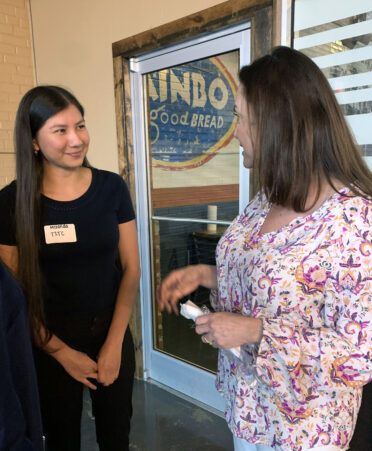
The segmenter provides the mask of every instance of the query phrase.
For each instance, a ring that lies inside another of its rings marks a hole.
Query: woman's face
[[[70,170],[74,169],[81,166],[88,150],[89,142],[89,135],[85,125],[85,121],[80,112],[74,105],[69,105],[67,108],[56,114],[47,120],[37,133],[33,143],[35,150],[40,150],[43,156],[43,161],[44,167],[52,166]]]
[[[242,85],[239,85],[236,98],[235,105],[235,112],[237,116],[237,122],[234,134],[235,138],[239,141],[240,145],[243,149],[242,155],[243,157],[243,163],[246,168],[252,168],[254,159],[253,146],[252,134],[252,130],[254,130],[254,124],[248,108],[248,104],[244,95],[243,89]]]

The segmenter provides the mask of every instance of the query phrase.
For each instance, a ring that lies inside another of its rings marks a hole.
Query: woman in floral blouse
[[[174,271],[164,280],[158,294],[159,308],[177,312],[177,301],[200,285],[211,288],[211,302],[216,312],[196,319],[196,331],[204,341],[220,349],[216,387],[226,398],[225,417],[233,434],[235,450],[346,450],[352,436],[362,396],[362,387],[372,379],[371,349],[372,343],[372,177],[354,141],[328,82],[320,70],[308,57],[290,48],[279,47],[240,71],[240,81],[235,108],[238,119],[235,134],[242,147],[245,168],[257,168],[261,190],[221,237],[216,250],[216,266],[196,265]],[[228,349],[240,346],[240,359],[234,357]]]

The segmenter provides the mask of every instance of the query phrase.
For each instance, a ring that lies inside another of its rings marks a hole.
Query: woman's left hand
[[[196,332],[203,337],[203,341],[210,344],[214,347],[227,349],[236,347],[245,344],[252,344],[259,343],[262,335],[262,321],[258,318],[254,318],[236,313],[223,312],[219,312],[201,316],[196,319]]]
[[[97,381],[104,386],[108,386],[112,384],[118,377],[120,369],[121,361],[122,350],[122,346],[117,346],[111,345],[105,342],[99,352],[97,361],[98,373]]]

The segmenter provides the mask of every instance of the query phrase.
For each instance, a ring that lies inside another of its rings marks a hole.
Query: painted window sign
[[[150,113],[150,131],[152,156],[155,167],[170,170],[182,170],[195,168],[204,164],[216,155],[217,151],[228,144],[233,137],[235,122],[233,111],[237,86],[229,70],[218,57],[212,57],[148,74],[148,89]]]

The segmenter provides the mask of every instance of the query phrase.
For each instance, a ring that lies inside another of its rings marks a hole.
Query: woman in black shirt
[[[89,387],[96,421],[97,440],[101,450],[127,450],[129,445],[129,427],[132,410],[131,402],[134,368],[134,349],[128,325],[139,282],[139,258],[134,213],[127,187],[119,175],[89,167],[86,159],[89,143],[89,136],[85,125],[83,108],[74,96],[63,88],[52,86],[39,86],[26,93],[21,102],[17,114],[15,132],[17,167],[17,180],[0,191],[0,209],[3,220],[0,226],[0,255],[19,277],[25,292],[35,349],[35,362],[37,370],[44,429],[47,441],[48,451],[80,450],[80,425],[83,385]]]

